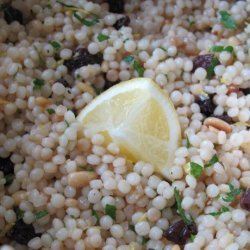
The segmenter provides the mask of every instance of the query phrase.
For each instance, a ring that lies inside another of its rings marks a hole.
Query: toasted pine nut
[[[97,174],[94,172],[84,171],[80,171],[78,172],[70,173],[68,176],[68,184],[71,186],[79,188],[79,187],[83,187],[88,185],[90,181],[96,178],[97,178]]]
[[[27,197],[28,196],[26,191],[21,190],[19,191],[18,191],[12,195],[13,200],[14,198],[14,203],[16,206],[20,204],[21,201],[26,199]]]
[[[78,201],[76,199],[68,198],[65,200],[65,206],[70,207],[77,207],[78,203]]]
[[[37,97],[36,100],[36,104],[42,107],[45,107],[51,104],[51,101],[48,99],[44,97]]]
[[[10,102],[1,98],[0,99],[0,105],[4,105],[9,103]]]
[[[218,118],[212,117],[208,117],[210,118],[206,118],[204,122],[204,125],[209,126],[211,126],[219,130],[222,130],[226,132],[226,133],[230,133],[232,131],[232,127],[226,122]]]
[[[79,89],[83,92],[87,92],[93,96],[96,96],[96,93],[94,89],[89,85],[85,83],[79,82],[76,84]]]
[[[180,249],[179,245],[174,245],[171,250],[180,250]]]
[[[242,177],[240,180],[240,182],[241,186],[245,188],[249,188],[250,186],[250,177]]]

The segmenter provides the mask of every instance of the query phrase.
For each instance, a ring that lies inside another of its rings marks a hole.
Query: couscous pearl
[[[149,234],[150,230],[150,226],[148,222],[144,221],[136,223],[135,228],[136,233],[141,236],[145,236]]]
[[[113,237],[118,238],[118,239],[123,237],[124,233],[124,231],[122,227],[123,226],[121,226],[117,224],[113,225],[112,225],[110,229],[110,231]]]

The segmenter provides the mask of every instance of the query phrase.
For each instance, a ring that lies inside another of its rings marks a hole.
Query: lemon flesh
[[[132,161],[137,161],[141,160],[150,163],[155,167],[155,171],[167,177],[169,168],[173,162],[175,152],[181,140],[181,130],[177,114],[171,101],[167,95],[151,79],[145,78],[136,78],[131,80],[117,84],[101,94],[96,98],[81,111],[77,118],[91,134],[99,133],[104,135],[106,145],[112,141],[119,145],[122,154],[128,159]]]

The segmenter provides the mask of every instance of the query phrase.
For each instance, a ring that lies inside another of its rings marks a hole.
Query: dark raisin
[[[106,76],[107,75],[104,75],[105,83],[103,89],[104,90],[106,90],[118,83],[118,81],[113,82],[108,80]]]
[[[250,88],[240,88],[240,91],[243,92],[244,95],[249,95],[250,93]]]
[[[4,174],[5,175],[13,174],[14,172],[14,163],[11,161],[10,156],[6,158],[1,158],[0,156],[0,172],[1,170]]]
[[[247,189],[242,195],[240,201],[241,208],[245,209],[249,211],[250,211],[250,189]]]
[[[118,30],[122,27],[124,26],[128,26],[130,22],[130,18],[127,16],[125,16],[117,20],[113,26],[116,30]]]
[[[31,224],[25,224],[21,218],[20,220],[16,221],[15,225],[13,226],[7,234],[7,237],[12,240],[16,241],[18,243],[23,245],[27,245],[29,241],[35,237],[40,236],[40,234],[36,234],[35,231],[34,226]]]
[[[189,225],[185,224],[186,223],[182,220],[180,220],[170,225],[170,226],[163,234],[165,238],[177,244],[184,245],[192,235],[196,235],[197,233],[197,228],[195,224],[193,223]]]
[[[224,121],[230,124],[234,123],[233,122],[232,118],[227,115],[228,114],[224,114],[222,115],[212,115],[212,117],[215,117]]]
[[[5,21],[9,24],[13,22],[13,21],[17,21],[18,22],[21,24],[23,24],[23,15],[21,11],[17,9],[12,7],[12,6],[8,4],[4,4],[0,6],[2,7],[1,8],[4,12],[4,17]]]
[[[68,68],[69,71],[72,71],[84,66],[91,64],[101,64],[103,60],[103,56],[102,53],[98,53],[94,55],[90,54],[87,49],[83,48],[79,48],[81,49],[77,49],[73,57],[70,59],[64,61],[64,65]]]
[[[193,68],[192,72],[194,72],[197,68],[201,67],[207,70],[208,68],[211,64],[213,56],[212,54],[207,54],[203,55],[200,55],[194,58],[193,61]]]
[[[215,106],[212,100],[212,97],[209,96],[209,97],[200,96],[196,102],[200,107],[200,111],[203,115],[207,116],[211,116],[213,114],[215,107]]]
[[[108,0],[109,7],[109,11],[113,13],[124,13],[124,9],[125,1],[123,0]]]

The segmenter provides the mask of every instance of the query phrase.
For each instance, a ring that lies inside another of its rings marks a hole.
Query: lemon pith
[[[121,153],[126,156],[130,161],[141,160],[153,164],[158,172],[166,176],[168,175],[168,168],[172,163],[175,151],[179,145],[181,132],[177,114],[171,101],[167,95],[150,79],[146,78],[136,78],[116,85],[101,94],[81,111],[77,118],[92,134],[99,133],[104,134],[106,143],[113,141],[119,145],[121,149]]]

